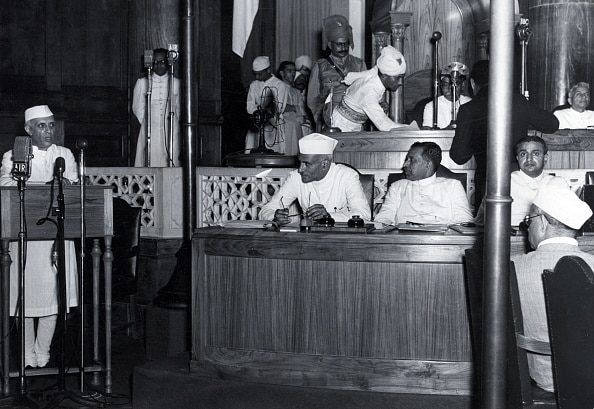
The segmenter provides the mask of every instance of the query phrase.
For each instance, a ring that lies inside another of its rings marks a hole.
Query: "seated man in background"
[[[511,177],[510,194],[513,200],[511,207],[511,224],[515,226],[520,224],[529,213],[531,205],[540,187],[546,185],[569,189],[568,184],[563,178],[551,175],[543,171],[548,159],[548,148],[546,142],[541,138],[537,136],[528,136],[519,140],[515,147],[515,154],[518,165],[520,169],[511,173]]]
[[[510,194],[513,200],[511,207],[511,226],[518,226],[529,213],[532,203],[540,187],[547,185],[569,189],[567,182],[561,177],[554,176],[544,172],[544,168],[548,160],[548,148],[545,141],[541,138],[537,136],[528,135],[520,140],[515,146],[515,155],[519,170],[515,171],[511,173]],[[481,224],[484,222],[484,200],[477,213],[475,222]]]
[[[592,210],[569,189],[549,186],[544,186],[539,189],[525,222],[528,227],[528,237],[530,244],[536,251],[512,257],[517,274],[520,302],[523,316],[525,336],[549,343],[549,335],[542,275],[544,269],[553,269],[560,258],[569,255],[580,256],[590,267],[594,268],[594,256],[581,250],[576,239],[580,229],[592,214]],[[530,375],[541,389],[554,393],[554,385],[552,373],[551,357],[528,352],[528,362]]]
[[[332,126],[339,129],[343,132],[358,132],[363,130],[364,124],[369,118],[381,132],[404,126],[391,120],[384,111],[380,103],[386,90],[396,91],[400,85],[400,76],[406,72],[406,63],[402,54],[392,46],[386,46],[382,50],[375,67],[367,71],[356,73],[351,73],[346,76],[344,82],[349,85],[342,100],[335,109],[332,115]]]
[[[299,155],[300,165],[298,169],[291,172],[281,187],[268,203],[264,205],[259,215],[259,219],[266,220],[273,220],[280,225],[290,224],[289,207],[296,199],[303,210],[304,216],[316,221],[323,217],[331,217],[338,222],[346,222],[354,215],[358,215],[365,220],[370,220],[371,212],[357,172],[349,167],[333,163],[333,151],[338,141],[334,139],[316,132],[299,139]]]
[[[555,111],[554,114],[559,120],[559,129],[585,129],[589,127],[594,127],[594,111],[590,110],[587,110],[590,100],[590,88],[588,83],[584,82],[579,82],[572,87],[569,92],[568,103],[572,107]]]
[[[290,86],[274,76],[270,70],[270,61],[268,56],[257,56],[252,63],[252,69],[255,80],[250,83],[246,104],[247,113],[253,117],[258,115],[265,116],[268,121],[263,121],[265,143],[266,147],[280,153],[291,155],[297,154],[297,147],[298,135],[285,129],[285,120],[284,115],[285,111],[295,111],[294,107],[289,104],[289,94]],[[251,129],[246,134],[246,151],[259,146],[259,132]]]
[[[384,224],[395,225],[408,222],[438,224],[449,224],[469,222],[473,219],[466,193],[460,181],[453,179],[437,177],[436,172],[442,158],[441,148],[435,142],[415,142],[408,151],[403,167],[406,179],[396,180],[390,187],[378,214],[373,220]]]
[[[468,74],[468,68],[462,63],[452,62],[442,71],[440,83],[440,88],[442,95],[438,97],[438,104],[437,127],[441,129],[451,128],[452,126],[454,105],[453,101],[454,97],[452,90],[455,86],[455,95],[456,99],[455,104],[456,113],[461,105],[471,101],[471,98],[462,94],[464,82]],[[433,125],[434,102],[430,101],[425,106],[423,114],[423,119],[422,128],[431,128]],[[452,73],[459,73],[459,75],[452,75]]]

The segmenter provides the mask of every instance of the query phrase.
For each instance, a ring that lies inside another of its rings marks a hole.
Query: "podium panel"
[[[36,185],[32,184],[26,186],[24,193],[28,240],[55,239],[57,228],[53,223],[47,222],[41,225],[37,225],[37,221],[47,216],[50,205],[50,198],[53,198],[51,205],[53,209],[57,208],[56,198],[59,190],[55,185],[53,193],[50,185]],[[112,199],[113,195],[111,187],[97,186],[86,186],[85,193],[85,220],[87,237],[101,237],[113,235],[113,210]],[[0,209],[2,216],[0,235],[1,239],[17,240],[20,228],[20,205],[19,192],[17,186],[0,187]],[[80,219],[80,185],[68,185],[63,187],[65,211],[64,216],[64,234],[66,239],[81,238]],[[57,221],[57,216],[50,211],[49,217]]]

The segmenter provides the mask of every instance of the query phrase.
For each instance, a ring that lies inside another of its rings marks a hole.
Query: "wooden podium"
[[[111,288],[113,255],[111,249],[111,241],[113,234],[113,195],[111,186],[85,186],[85,237],[94,238],[91,252],[93,264],[93,364],[84,367],[84,372],[92,372],[96,375],[92,383],[99,384],[99,372],[105,371],[105,393],[111,393],[112,384],[111,376]],[[10,271],[11,257],[9,253],[9,242],[19,240],[20,222],[20,205],[19,192],[16,186],[0,187],[0,211],[2,215],[0,227],[1,247],[0,251],[1,281],[1,311],[0,315],[3,341],[1,366],[2,382],[2,392],[5,396],[10,393],[9,379],[19,375],[19,370],[10,372],[10,347],[9,343],[10,317]],[[52,240],[56,238],[57,226],[49,222],[37,226],[37,221],[46,217],[52,195],[51,186],[31,183],[24,191],[27,241],[38,240]],[[81,238],[80,185],[68,185],[63,187],[65,210],[64,215],[64,235],[66,240],[76,240]],[[103,254],[105,293],[104,303],[105,307],[105,355],[103,364],[99,356],[99,294],[101,249],[99,243],[101,236],[104,240],[105,250]],[[58,374],[58,368],[26,369],[26,376]],[[56,197],[59,191],[56,185],[53,194],[52,208],[57,208]],[[67,373],[79,372],[78,368],[68,368]],[[18,254],[12,256],[16,260]],[[50,217],[55,218],[50,211]]]

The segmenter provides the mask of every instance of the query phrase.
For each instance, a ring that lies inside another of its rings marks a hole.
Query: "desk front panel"
[[[474,237],[431,235],[357,235],[284,233],[208,228],[199,230],[193,241],[194,258],[193,291],[193,366],[212,365],[227,376],[262,382],[339,388],[402,392],[407,390],[422,393],[470,394],[472,358],[462,259],[464,249],[472,246]]]

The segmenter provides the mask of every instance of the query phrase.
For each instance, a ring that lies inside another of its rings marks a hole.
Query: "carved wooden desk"
[[[94,238],[91,253],[93,260],[93,364],[84,368],[84,372],[92,372],[96,375],[93,383],[98,383],[98,373],[104,371],[106,393],[111,393],[112,384],[111,377],[111,279],[113,255],[111,249],[111,238],[113,234],[113,212],[111,187],[95,186],[86,186],[85,223],[86,237]],[[9,253],[9,242],[18,240],[20,228],[20,201],[18,187],[0,187],[0,209],[2,216],[0,235],[1,244],[0,257],[2,290],[1,291],[2,306],[0,318],[3,337],[2,358],[2,393],[9,394],[9,378],[19,376],[19,371],[10,371],[9,318],[10,307],[9,298],[11,257]],[[51,193],[49,185],[27,185],[24,194],[27,225],[27,240],[54,240],[56,236],[56,226],[50,222],[37,226],[36,221],[46,216],[50,202]],[[81,239],[80,186],[63,186],[65,207],[64,234],[66,239]],[[99,273],[101,252],[98,237],[103,237],[105,246],[103,255],[105,292],[105,356],[102,364],[99,355]],[[58,368],[26,369],[26,376],[58,374]],[[66,368],[68,373],[78,372],[78,368]],[[12,256],[17,260],[18,254]]]

